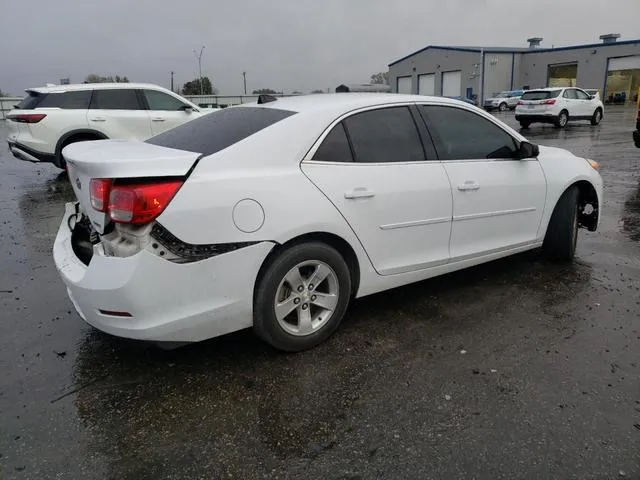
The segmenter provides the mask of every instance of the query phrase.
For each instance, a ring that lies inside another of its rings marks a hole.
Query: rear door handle
[[[470,191],[477,190],[481,187],[480,186],[477,182],[471,181],[467,181],[463,184],[458,185],[458,190],[463,191]]]
[[[360,188],[356,188],[350,191],[344,193],[345,200],[346,199],[370,198],[375,197],[375,193],[367,188],[362,187]]]
[[[104,117],[93,117],[89,119],[94,122],[105,122],[106,120],[106,118]]]
[[[153,116],[152,121],[157,122],[164,122],[165,120],[165,118],[159,117],[154,117]]]

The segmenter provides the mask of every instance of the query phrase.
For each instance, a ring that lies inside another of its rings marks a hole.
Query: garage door
[[[407,94],[412,94],[411,81],[412,80],[410,76],[405,76],[407,77],[398,77],[397,80],[397,91],[398,93]]]
[[[442,96],[452,97],[461,96],[461,71],[453,71],[451,72],[444,72],[442,75]]]
[[[422,74],[418,76],[418,95],[428,95],[430,96],[435,95],[435,74]]]
[[[609,60],[609,71],[630,70],[636,69],[640,69],[640,56],[629,56],[631,57],[614,58]]]

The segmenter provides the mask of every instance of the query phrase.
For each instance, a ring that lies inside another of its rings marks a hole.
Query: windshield
[[[542,90],[538,91],[529,91],[523,94],[521,98],[523,100],[542,100],[554,98],[558,97],[561,91],[562,90]]]
[[[508,98],[510,96],[509,92],[501,92],[494,97],[499,98]]]

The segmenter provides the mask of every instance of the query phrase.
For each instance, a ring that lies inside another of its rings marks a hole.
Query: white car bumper
[[[200,341],[251,326],[254,284],[260,267],[273,246],[272,242],[263,242],[193,263],[179,264],[171,262],[144,250],[130,257],[122,258],[105,256],[100,244],[94,246],[94,254],[87,267],[74,254],[71,242],[71,231],[68,225],[69,217],[75,214],[75,204],[69,202],[53,247],[55,264],[67,288],[69,296],[80,316],[89,324],[112,335],[149,341],[186,342]],[[125,312],[131,316],[121,316]]]

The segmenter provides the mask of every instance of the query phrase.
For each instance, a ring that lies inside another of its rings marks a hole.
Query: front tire
[[[559,114],[555,122],[556,127],[559,128],[565,128],[568,122],[569,118],[568,112],[566,110],[562,110]]]
[[[505,112],[507,109],[507,104],[503,102],[499,104],[499,111],[501,112]]]
[[[574,186],[566,190],[559,199],[552,214],[547,230],[543,244],[543,251],[546,257],[550,260],[558,262],[570,262],[574,257],[577,243],[578,229],[578,189]]]
[[[269,262],[258,280],[254,297],[254,329],[261,338],[274,347],[283,351],[296,352],[311,348],[321,343],[330,337],[338,327],[346,311],[351,293],[351,275],[346,262],[339,252],[330,246],[319,242],[311,242],[295,245],[280,253]]]
[[[598,125],[602,119],[602,112],[600,108],[597,108],[594,113],[591,119],[591,125]]]

